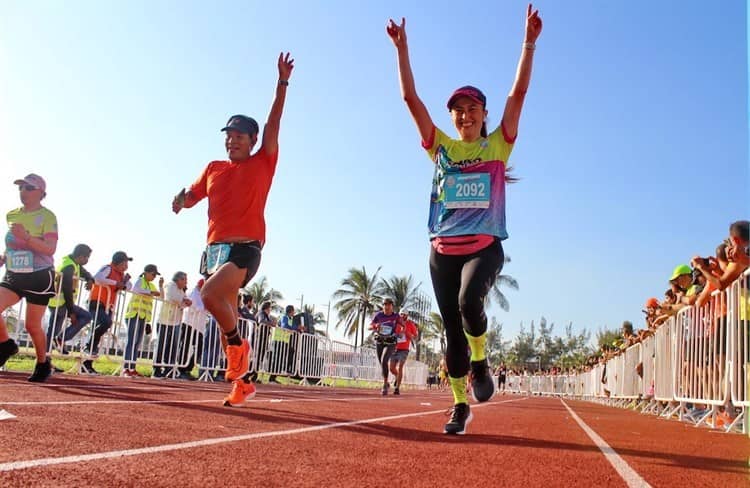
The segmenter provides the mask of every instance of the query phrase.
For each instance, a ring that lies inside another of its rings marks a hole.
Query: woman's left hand
[[[539,36],[542,30],[542,19],[540,18],[538,9],[532,11],[532,4],[530,3],[527,8],[527,14],[525,32],[525,42],[530,43],[534,43]]]

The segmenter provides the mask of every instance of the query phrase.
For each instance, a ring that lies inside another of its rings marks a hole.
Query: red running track
[[[259,385],[256,398],[240,409],[221,406],[229,385],[57,375],[44,385],[26,383],[24,374],[0,373],[0,407],[17,417],[0,421],[0,486],[206,486],[209,482],[225,486],[396,486],[423,487],[544,486],[749,486],[748,469],[749,439],[590,403],[549,398],[499,395],[484,404],[473,406],[474,419],[465,436],[448,437],[441,433],[451,401],[450,392],[407,391],[399,397],[382,397],[374,390],[286,387]]]

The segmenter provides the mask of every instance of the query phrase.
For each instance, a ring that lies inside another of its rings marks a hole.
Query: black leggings
[[[391,344],[378,343],[376,346],[376,352],[379,360],[381,364],[383,380],[388,380],[389,368],[389,364],[390,358],[393,354],[395,350],[396,344]]]
[[[504,263],[504,254],[500,240],[496,239],[487,247],[470,255],[440,255],[431,245],[430,260],[430,269],[433,287],[438,306],[443,319],[447,342],[446,359],[449,376],[455,378],[464,377],[468,372],[471,365],[467,350],[468,342],[464,334],[464,330],[471,336],[478,337],[485,333],[487,328],[487,319],[484,309],[484,301]]]

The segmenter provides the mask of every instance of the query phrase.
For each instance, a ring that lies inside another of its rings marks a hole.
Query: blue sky
[[[499,123],[504,100],[512,84],[523,38],[525,2],[478,2],[458,10],[455,2],[270,2],[41,2],[3,2],[0,23],[0,158],[6,177],[0,205],[6,211],[19,205],[13,179],[33,171],[48,179],[47,206],[57,214],[60,226],[59,259],[80,241],[93,246],[91,270],[107,262],[115,249],[134,255],[134,271],[154,262],[166,275],[184,269],[194,284],[206,227],[206,203],[176,216],[169,211],[172,196],[195,179],[209,161],[225,157],[221,127],[231,114],[244,113],[264,121],[272,101],[278,52],[290,51],[296,60],[281,128],[279,165],[267,206],[267,242],[260,273],[292,303],[326,304],[350,267],[382,268],[381,276],[412,274],[431,295],[426,224],[432,168],[399,93],[394,49],[384,31],[387,19],[405,17],[417,89],[439,127],[455,135],[444,102],[455,87],[471,83],[487,93],[490,125]],[[507,215],[510,238],[503,244],[512,261],[503,271],[519,280],[520,291],[508,290],[510,313],[491,307],[508,338],[543,315],[561,330],[570,321],[576,330],[618,326],[626,318],[641,326],[641,306],[648,296],[661,296],[672,268],[696,255],[712,253],[733,220],[749,217],[747,16],[745,2],[734,0],[715,5],[696,1],[638,2],[546,1],[536,3],[544,22],[517,143],[510,161],[521,181],[508,189]]]

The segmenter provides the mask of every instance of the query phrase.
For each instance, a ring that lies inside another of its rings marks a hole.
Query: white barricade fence
[[[367,346],[365,346],[360,348],[356,357],[357,375],[357,379],[368,381],[383,382],[382,367],[378,358],[376,348]]]
[[[641,344],[634,344],[626,349],[622,355],[621,368],[618,372],[618,388],[617,397],[625,399],[638,399],[640,392],[640,379],[637,373],[638,364],[640,363],[641,353]]]
[[[205,381],[224,381],[223,375],[226,368],[226,359],[223,350],[221,339],[222,333],[216,320],[209,314],[203,333],[199,332],[196,341],[199,346],[196,347],[196,357],[198,365],[198,379]]]
[[[513,393],[520,393],[521,391],[520,384],[521,386],[521,377],[513,373],[509,372],[506,376],[506,390],[507,390]]]
[[[641,344],[641,364],[642,371],[641,394],[643,398],[654,398],[655,370],[655,355],[656,341],[655,336],[651,335],[646,337]]]
[[[732,284],[729,289],[727,322],[729,339],[729,365],[732,403],[745,408],[750,407],[750,395],[748,391],[748,373],[750,369],[750,335],[747,330],[750,324],[750,277],[750,270]]]
[[[317,383],[325,376],[325,361],[329,347],[329,340],[322,336],[306,333],[300,334],[299,363],[298,372],[305,383]]]
[[[727,392],[725,379],[723,373],[724,367],[717,364],[717,343],[715,337],[717,332],[716,325],[721,329],[720,307],[713,307],[714,300],[701,307],[696,306],[682,309],[677,315],[677,341],[678,351],[675,364],[677,383],[675,399],[681,402],[699,403],[706,405],[720,406],[725,404],[727,399]],[[713,298],[720,298],[720,293]]]
[[[673,357],[676,347],[676,341],[675,336],[676,322],[674,317],[671,317],[658,328],[655,331],[655,378],[654,398],[658,401],[665,402],[674,402],[675,374]]]
[[[605,395],[611,398],[616,397],[618,390],[619,375],[622,370],[623,356],[616,356],[608,361],[606,364],[606,374]]]
[[[408,359],[404,365],[404,371],[402,381],[402,385],[404,384],[416,387],[421,389],[426,387],[429,370],[428,366],[424,362]]]
[[[250,332],[249,343],[251,348],[250,369],[253,373],[269,373],[272,356],[272,338],[275,327],[266,323],[260,324],[253,322],[250,328]]]
[[[297,332],[279,326],[275,326],[270,328],[270,344],[268,350],[265,370],[273,377],[280,375],[284,376],[289,375],[294,375],[296,371],[295,357],[297,340],[296,341]]]
[[[332,341],[328,362],[324,365],[325,372],[325,376],[330,378],[351,379],[356,379],[357,369],[354,365],[355,361],[355,355],[357,353],[352,345],[336,341]]]

